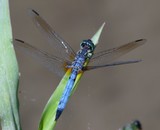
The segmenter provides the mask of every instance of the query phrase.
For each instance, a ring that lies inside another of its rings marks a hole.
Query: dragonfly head
[[[89,39],[87,40],[83,40],[83,41],[80,45],[81,49],[87,49],[88,57],[91,57],[93,52],[95,48],[95,46],[91,40]]]

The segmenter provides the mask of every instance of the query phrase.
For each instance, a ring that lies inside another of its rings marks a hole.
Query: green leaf
[[[0,0],[0,53],[1,51],[0,56],[0,118],[2,130],[20,130],[19,116],[18,105],[17,91],[18,89],[18,78],[19,80],[18,67],[17,62],[13,46],[11,42],[12,40],[12,30],[10,21],[9,6],[8,0]]]
[[[50,98],[47,104],[46,105],[42,115],[41,120],[39,126],[39,130],[53,130],[56,124],[55,118],[58,105],[63,92],[66,85],[68,81],[69,77],[71,73],[71,69],[69,69],[64,76],[56,89]],[[77,76],[74,86],[75,89],[83,73],[81,73]],[[73,91],[76,89],[71,90]]]

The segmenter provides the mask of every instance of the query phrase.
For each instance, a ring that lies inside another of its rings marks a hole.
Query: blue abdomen
[[[61,98],[59,103],[58,106],[56,114],[56,119],[54,120],[58,120],[58,119],[63,111],[67,103],[72,90],[74,83],[76,78],[77,72],[75,72],[73,71],[69,79],[69,81],[68,81],[64,91]]]

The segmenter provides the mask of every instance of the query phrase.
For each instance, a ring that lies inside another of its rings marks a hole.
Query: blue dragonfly
[[[73,89],[74,84],[78,74],[89,70],[94,70],[94,69],[118,65],[127,64],[140,62],[141,60],[118,61],[113,61],[115,60],[121,56],[142,45],[147,41],[144,39],[140,39],[111,49],[102,51],[94,54],[94,51],[99,39],[102,30],[104,26],[104,23],[101,27],[97,32],[91,39],[83,40],[81,44],[80,45],[80,50],[76,53],[66,41],[56,33],[46,21],[34,10],[30,10],[30,15],[33,21],[42,34],[44,34],[47,38],[49,43],[53,48],[54,49],[53,54],[48,53],[42,50],[38,49],[30,44],[18,39],[15,39],[14,43],[15,47],[30,55],[36,59],[50,70],[54,72],[61,77],[69,70],[70,72],[69,79],[66,85],[57,107],[56,115],[55,120],[58,120],[66,105]]]

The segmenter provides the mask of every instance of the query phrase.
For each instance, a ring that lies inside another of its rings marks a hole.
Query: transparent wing
[[[54,55],[58,56],[69,61],[72,61],[74,58],[76,54],[74,51],[67,42],[62,39],[50,26],[35,10],[29,10],[29,13],[33,21],[37,27],[47,38],[50,44],[54,49]]]
[[[141,60],[130,60],[126,61],[116,61],[108,64],[96,66],[87,66],[83,68],[84,71],[88,70],[86,71],[91,70],[92,70],[100,68],[108,67],[120,65],[129,64],[137,63],[143,61]]]
[[[112,62],[113,61],[123,55],[140,46],[144,44],[147,41],[144,39],[141,39],[134,41],[127,44],[123,45],[122,46],[107,50],[94,54],[90,61],[90,65],[97,66],[102,66]]]
[[[13,41],[15,48],[16,48],[33,57],[36,59],[51,71],[56,73],[57,74],[61,77],[65,74],[66,70],[66,65],[71,65],[71,62],[69,62],[63,59],[52,55],[48,53],[38,49],[23,41],[18,39],[16,39]]]

